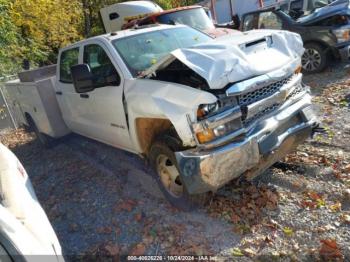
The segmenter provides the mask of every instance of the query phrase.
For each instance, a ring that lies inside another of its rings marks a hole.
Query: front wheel
[[[182,210],[188,211],[194,208],[199,205],[203,205],[207,198],[207,194],[194,195],[190,195],[187,191],[185,186],[182,182],[178,168],[176,158],[174,152],[163,142],[156,142],[152,145],[149,156],[150,163],[152,166],[155,174],[155,178],[163,194],[168,201],[174,206]]]
[[[305,44],[305,51],[302,57],[302,66],[304,71],[308,73],[315,73],[322,72],[327,66],[329,62],[329,58],[328,53],[327,53],[325,48],[320,45],[316,43],[307,43],[309,44]]]

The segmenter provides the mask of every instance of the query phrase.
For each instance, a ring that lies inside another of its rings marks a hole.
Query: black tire
[[[189,211],[199,207],[203,206],[206,201],[208,197],[208,194],[190,195],[187,191],[185,185],[182,185],[180,176],[176,179],[176,183],[183,188],[182,193],[177,195],[178,194],[171,193],[169,189],[165,185],[162,181],[159,164],[159,160],[164,156],[168,158],[168,162],[169,166],[175,167],[177,171],[179,170],[174,152],[179,151],[172,147],[179,143],[174,143],[176,140],[176,138],[167,136],[165,135],[156,140],[153,144],[150,151],[149,155],[149,159],[152,169],[152,173],[154,176],[160,189],[164,196],[170,204],[177,208],[185,211]]]
[[[41,145],[45,147],[46,148],[51,148],[53,145],[54,139],[40,132],[37,126],[31,116],[27,116],[27,121],[29,128],[27,129],[33,132],[34,132]]]
[[[306,43],[304,47],[305,51],[302,57],[302,63],[303,71],[306,73],[318,73],[324,71],[327,66],[328,66],[330,61],[330,56],[328,51],[327,53],[327,48],[326,48],[321,45],[317,43]]]

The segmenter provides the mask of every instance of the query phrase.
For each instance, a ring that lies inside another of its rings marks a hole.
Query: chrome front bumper
[[[283,108],[261,121],[240,140],[215,148],[198,148],[176,153],[179,168],[182,179],[189,193],[194,194],[215,191],[230,181],[238,177],[247,171],[252,171],[255,175],[262,172],[271,165],[276,162],[311,135],[313,128],[318,125],[317,118],[313,112],[310,95],[307,92],[301,99],[293,104]]]

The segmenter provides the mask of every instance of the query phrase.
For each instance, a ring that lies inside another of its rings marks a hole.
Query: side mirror
[[[92,75],[89,65],[85,64],[79,64],[71,67],[71,72],[75,89],[77,93],[84,93],[92,91],[95,89],[93,82]]]

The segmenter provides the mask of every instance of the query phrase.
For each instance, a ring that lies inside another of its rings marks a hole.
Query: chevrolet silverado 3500
[[[215,191],[232,180],[244,174],[249,178],[255,177],[284,156],[311,135],[318,124],[317,118],[313,112],[309,88],[302,83],[301,58],[304,50],[300,35],[284,31],[259,30],[213,39],[204,33],[183,25],[154,25],[149,27],[121,31],[84,40],[62,49],[59,53],[56,76],[50,75],[50,70],[41,69],[20,75],[22,79],[7,84],[7,89],[22,115],[24,123],[32,126],[41,141],[45,142],[48,136],[60,137],[73,132],[134,153],[148,159],[155,172],[155,178],[166,198],[174,205],[181,208],[190,207],[194,197],[210,191]]]

